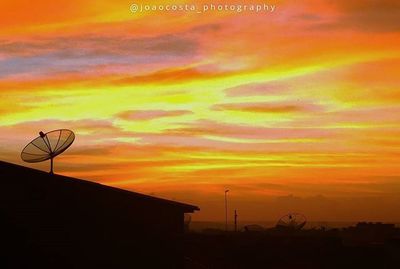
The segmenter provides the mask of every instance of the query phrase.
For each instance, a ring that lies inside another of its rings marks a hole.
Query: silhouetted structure
[[[91,182],[47,173],[0,161],[1,186],[0,191],[0,223],[1,243],[6,251],[1,253],[0,268],[168,268],[183,268],[183,252],[184,214],[194,212],[198,207],[110,187]]]
[[[387,224],[379,222],[373,223],[375,222],[360,222],[355,226],[349,227],[343,230],[342,234],[344,244],[349,245],[364,245],[368,244],[371,245],[384,244],[388,239],[393,237],[396,233],[396,229],[394,224]]]
[[[243,227],[243,231],[248,232],[260,232],[265,230],[265,228],[260,225],[254,224],[249,224],[251,225],[246,225]]]
[[[237,219],[238,215],[237,214],[237,210],[234,210],[234,231],[237,232]]]
[[[287,230],[285,229],[294,230],[298,230],[302,229],[305,225],[306,223],[306,219],[304,215],[297,213],[290,213],[284,216],[279,219],[276,225],[276,228]]]
[[[275,228],[267,229],[245,229],[241,232],[225,232],[222,228],[218,230],[207,229],[202,232],[193,232],[185,235],[185,256],[191,258],[186,269],[197,268],[230,269],[256,269],[261,268],[282,269],[293,268],[324,269],[353,268],[374,269],[378,268],[397,269],[400,263],[400,229],[396,228],[389,224],[359,224],[358,228],[325,230],[321,229],[279,229]],[[385,242],[377,244],[374,236],[356,245],[348,245],[343,242],[348,233],[358,236],[359,230],[370,230],[391,231],[385,235]]]
[[[39,132],[39,136],[33,140],[22,150],[21,155],[21,159],[29,163],[33,163],[42,162],[50,159],[50,173],[53,174],[53,166],[54,158],[69,148],[75,139],[75,134],[71,130],[65,129],[59,129],[47,133]]]

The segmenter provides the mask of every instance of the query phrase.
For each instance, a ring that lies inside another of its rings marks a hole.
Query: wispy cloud
[[[263,113],[286,113],[313,112],[318,112],[322,109],[315,105],[309,105],[311,104],[305,105],[292,104],[262,103],[232,103],[230,104],[220,104],[216,105],[211,109],[218,110],[229,110],[246,112]]]
[[[125,111],[118,114],[117,117],[121,119],[128,120],[132,120],[132,121],[136,120],[140,121],[157,119],[161,118],[170,117],[175,117],[185,115],[192,114],[192,112],[187,110],[175,110],[171,111],[161,110],[131,110],[129,111]]]

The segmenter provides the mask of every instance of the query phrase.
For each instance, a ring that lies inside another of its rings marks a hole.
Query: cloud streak
[[[187,110],[176,110],[172,111],[160,110],[144,110],[142,111],[133,110],[129,111],[125,111],[118,114],[117,117],[121,119],[135,121],[135,120],[140,121],[151,120],[168,117],[176,117],[184,115],[192,114],[192,112]]]

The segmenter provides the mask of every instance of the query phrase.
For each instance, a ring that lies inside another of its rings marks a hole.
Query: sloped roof
[[[77,184],[94,190],[110,192],[116,193],[129,199],[138,199],[161,204],[168,206],[176,207],[186,213],[190,213],[200,209],[196,206],[187,204],[169,200],[147,195],[138,193],[105,185],[93,182],[75,178],[63,176],[55,174],[52,175],[46,172],[41,171],[10,163],[0,161],[0,174],[3,178],[12,176],[20,178],[22,177],[27,178],[33,178],[36,180],[45,179],[49,179],[50,176],[52,180],[61,181],[65,184]]]

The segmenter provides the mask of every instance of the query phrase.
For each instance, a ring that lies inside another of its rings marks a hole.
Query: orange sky
[[[400,5],[398,1],[304,0],[245,1],[247,5],[258,4],[275,5],[275,12],[229,11],[130,12],[132,1],[78,0],[62,1],[35,0],[0,1],[0,160],[22,164],[19,155],[21,148],[41,131],[63,128],[73,129],[77,137],[72,147],[56,160],[56,173],[83,178],[114,186],[198,205],[203,210],[195,215],[194,220],[220,220],[224,219],[223,202],[224,189],[229,187],[230,210],[237,209],[241,220],[274,220],[289,211],[300,211],[312,220],[367,220],[400,221],[400,169],[398,163],[400,152]],[[204,5],[237,4],[241,1],[135,1],[141,4],[196,5],[197,11],[203,11]],[[48,170],[48,164],[23,164],[28,166]]]

